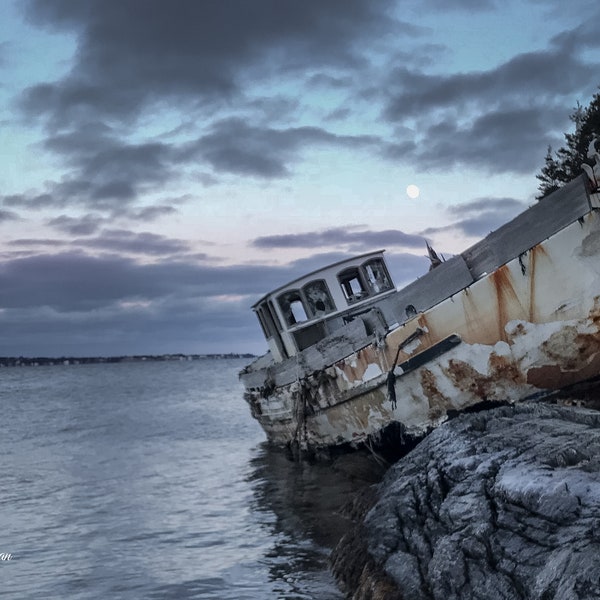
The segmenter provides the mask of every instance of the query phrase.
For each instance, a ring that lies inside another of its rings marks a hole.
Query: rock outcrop
[[[377,499],[366,506],[366,518],[342,540],[333,555],[333,569],[352,599],[476,599],[600,599],[600,413],[591,410],[538,404],[507,407],[458,417],[437,429],[389,471],[377,490]]]

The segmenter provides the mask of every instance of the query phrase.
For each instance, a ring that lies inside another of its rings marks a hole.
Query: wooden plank
[[[590,211],[590,206],[586,187],[583,176],[576,179],[537,203],[497,230],[489,234],[485,239],[463,252],[462,255],[474,279],[478,279],[486,273],[490,273],[551,236]]]

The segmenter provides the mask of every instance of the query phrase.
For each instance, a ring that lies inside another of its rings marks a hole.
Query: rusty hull
[[[449,410],[460,410],[483,401],[517,401],[538,392],[556,390],[600,374],[600,214],[592,212],[458,293],[392,331],[384,339],[367,346],[310,377],[273,390],[266,399],[253,392],[247,398],[272,443],[284,445],[294,441],[311,448],[363,441],[394,421],[401,423],[410,434],[419,435],[445,420]],[[454,334],[460,336],[461,343],[409,372],[404,372],[401,366]],[[394,370],[396,405],[388,399],[387,376]],[[410,335],[415,339],[402,347]]]

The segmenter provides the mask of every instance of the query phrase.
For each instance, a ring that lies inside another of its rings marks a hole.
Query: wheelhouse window
[[[268,302],[268,309],[271,315],[274,322],[275,328],[276,326],[277,331],[282,331],[282,327],[278,316],[273,303],[270,299]]]
[[[266,338],[271,338],[275,336],[277,331],[275,322],[267,304],[263,302],[258,308],[256,312],[260,323]]]
[[[279,296],[278,301],[285,319],[288,326],[292,326],[298,323],[308,320],[308,316],[299,291],[297,290],[292,290]]]
[[[346,299],[349,304],[353,303],[365,298],[369,295],[366,284],[364,282],[358,267],[354,267],[347,269],[338,274],[338,280]]]
[[[267,324],[263,313],[263,309],[262,306],[256,309],[255,314],[256,314],[260,324],[263,333],[267,339],[271,337],[271,333],[269,332]]]
[[[368,284],[373,294],[377,294],[392,289],[393,285],[389,276],[383,260],[380,258],[375,258],[363,264],[363,270]]]
[[[335,309],[335,305],[332,299],[325,281],[323,280],[318,280],[307,283],[302,289],[307,304],[308,312],[312,318],[317,318],[334,311]]]

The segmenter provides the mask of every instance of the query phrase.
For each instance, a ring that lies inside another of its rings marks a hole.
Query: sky
[[[263,294],[305,273],[354,254],[385,248],[393,279],[401,287],[427,271],[425,239],[445,256],[462,251],[535,202],[538,174],[549,146],[557,149],[572,126],[569,117],[577,104],[587,105],[600,86],[600,4],[593,0],[203,0],[0,0],[0,356],[100,356],[130,354],[264,352],[267,346],[250,306]],[[407,186],[418,186],[417,198],[407,195]]]

